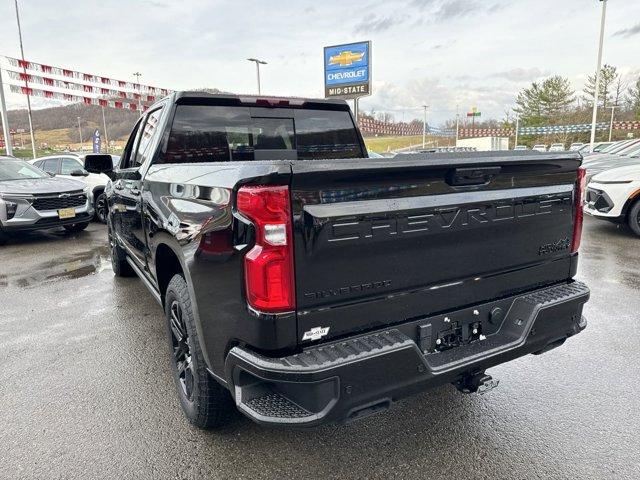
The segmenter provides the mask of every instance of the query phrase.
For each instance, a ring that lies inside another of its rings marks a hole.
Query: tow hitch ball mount
[[[469,394],[472,393],[484,394],[497,387],[499,383],[499,380],[494,379],[489,375],[484,372],[479,372],[479,373],[467,375],[454,383],[455,386],[460,392]]]

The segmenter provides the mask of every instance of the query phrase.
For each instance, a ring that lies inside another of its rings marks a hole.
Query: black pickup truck
[[[357,419],[389,407],[396,399],[449,382],[463,392],[484,391],[496,385],[485,369],[527,354],[547,352],[587,326],[581,312],[590,290],[575,279],[582,224],[583,171],[578,153],[501,152],[398,155],[392,159],[370,158],[345,101],[227,96],[185,92],[172,94],[149,109],[134,127],[117,170],[108,155],[89,155],[85,161],[87,171],[108,174],[108,233],[115,275],[138,275],[164,309],[172,355],[172,370],[182,406],[190,422],[203,428],[219,425],[235,407],[259,423],[302,426]]]

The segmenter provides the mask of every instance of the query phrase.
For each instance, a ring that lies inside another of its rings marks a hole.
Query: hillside
[[[83,141],[87,142],[96,127],[103,131],[102,112],[101,107],[79,104],[35,110],[32,112],[34,127],[36,134],[36,144],[46,143],[51,146],[69,143],[80,143],[80,134],[78,128],[78,116],[82,127]],[[109,139],[114,140],[121,139],[128,135],[140,114],[125,110],[106,108],[105,117]],[[8,112],[9,122],[12,129],[24,129],[28,140],[28,120],[27,109],[22,110],[13,110]],[[15,142],[20,145],[20,134]]]

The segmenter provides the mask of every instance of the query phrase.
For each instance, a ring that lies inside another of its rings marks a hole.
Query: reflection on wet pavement
[[[11,286],[23,288],[29,287],[43,283],[63,279],[74,279],[98,273],[106,269],[111,268],[109,253],[109,248],[105,245],[90,250],[77,253],[41,263],[24,271],[13,273],[0,273],[0,287],[4,287]]]

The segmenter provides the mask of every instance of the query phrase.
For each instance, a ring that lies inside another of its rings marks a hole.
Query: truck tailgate
[[[313,332],[321,332],[323,340],[346,334],[398,323],[564,281],[571,277],[572,255],[570,251],[574,225],[576,180],[581,157],[574,153],[549,154],[501,152],[468,154],[415,154],[386,159],[303,161],[293,162],[291,185],[294,227],[296,289],[299,339],[319,339]]]

